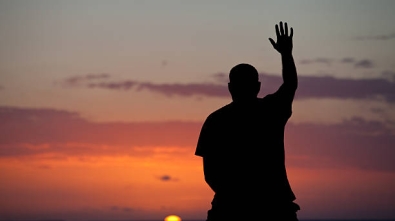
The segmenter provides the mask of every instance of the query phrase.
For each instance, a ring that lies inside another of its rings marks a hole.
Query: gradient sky
[[[395,1],[230,1],[141,1],[55,1],[10,1],[0,1],[0,219],[40,219],[51,218],[72,220],[113,219],[161,219],[173,213],[184,219],[205,219],[213,193],[203,180],[202,159],[193,155],[201,125],[209,113],[231,101],[227,88],[227,74],[232,67],[239,63],[250,63],[258,69],[262,86],[260,96],[274,92],[281,84],[281,58],[267,39],[275,36],[274,25],[282,20],[294,29],[294,55],[299,76],[299,86],[293,107],[293,114],[286,128],[286,162],[289,179],[301,208],[299,218],[395,218],[395,77]]]

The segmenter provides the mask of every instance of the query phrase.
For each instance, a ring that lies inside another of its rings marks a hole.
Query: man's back
[[[220,182],[219,188],[216,192],[215,201],[224,206],[228,204],[236,205],[237,204],[244,205],[249,204],[245,201],[252,198],[265,199],[265,201],[261,201],[261,206],[266,203],[273,203],[285,201],[293,201],[295,198],[289,185],[287,179],[284,161],[284,146],[283,142],[285,125],[291,114],[290,106],[281,101],[281,97],[277,94],[269,95],[262,99],[258,98],[250,102],[233,102],[212,113],[207,119],[201,133],[197,146],[196,155],[212,157],[220,167],[219,171],[215,171]],[[219,169],[207,167],[206,170],[217,170]]]

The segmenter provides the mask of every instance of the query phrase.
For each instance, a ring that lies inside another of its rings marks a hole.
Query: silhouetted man
[[[203,125],[198,142],[195,154],[203,158],[203,164],[205,180],[215,193],[212,203],[212,207],[208,212],[207,221],[246,220],[262,220],[266,218],[274,218],[282,221],[297,220],[296,212],[300,207],[292,201],[296,199],[288,182],[285,165],[284,140],[284,128],[292,113],[292,104],[298,83],[296,70],[292,53],[293,43],[292,45],[293,28],[288,35],[287,23],[281,23],[275,26],[277,42],[270,38],[269,39],[274,48],[281,54],[283,83],[277,91],[262,98],[257,97],[261,86],[257,70],[249,64],[239,64],[232,68],[229,74],[228,88],[233,101],[209,115]]]

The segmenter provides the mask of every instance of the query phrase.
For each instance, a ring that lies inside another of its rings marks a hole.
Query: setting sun
[[[166,221],[181,221],[181,218],[178,216],[174,215],[170,215],[168,216],[163,220]]]

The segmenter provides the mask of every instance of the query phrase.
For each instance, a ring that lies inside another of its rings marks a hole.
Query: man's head
[[[243,63],[239,64],[232,68],[229,74],[229,78],[230,82],[228,84],[228,88],[233,100],[250,100],[257,97],[260,90],[261,83],[259,82],[259,78],[257,70],[253,66],[248,64]]]

